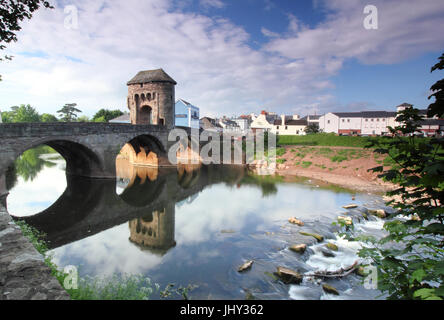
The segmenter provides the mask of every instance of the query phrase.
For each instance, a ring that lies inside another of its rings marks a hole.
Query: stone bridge
[[[168,142],[169,131],[165,126],[151,125],[143,125],[99,123],[16,123],[0,125],[0,137],[1,141],[0,150],[0,175],[22,153],[28,149],[44,144],[50,146],[63,156],[67,163],[66,173],[70,175],[76,175],[97,178],[114,178],[116,174],[115,161],[117,156],[124,145],[129,142],[137,152],[141,147],[155,152],[167,165],[167,151],[174,142]],[[181,127],[179,128],[190,132],[189,128]]]

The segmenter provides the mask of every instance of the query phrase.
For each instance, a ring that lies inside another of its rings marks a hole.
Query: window
[[[285,126],[285,130],[289,129],[288,128],[288,126]]]
[[[372,118],[371,121],[372,122],[375,120]]]
[[[342,122],[345,122],[345,119],[342,119]]]
[[[277,129],[279,129],[279,126],[277,126]]]
[[[379,118],[377,118],[376,121],[379,122]]]
[[[365,122],[368,122],[368,119],[366,117]]]
[[[327,120],[327,123],[330,124],[330,120]]]
[[[347,119],[348,124],[350,121],[350,119]]]

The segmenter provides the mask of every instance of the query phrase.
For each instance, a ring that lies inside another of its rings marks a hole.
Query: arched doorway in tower
[[[149,124],[153,124],[152,117],[152,109],[150,106],[146,105],[145,105],[140,108],[139,119],[141,123]]]

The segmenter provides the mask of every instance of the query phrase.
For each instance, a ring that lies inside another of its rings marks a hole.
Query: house
[[[122,115],[113,119],[109,120],[109,123],[131,123],[130,116],[130,114],[128,113],[126,113]]]
[[[219,119],[219,125],[223,128],[223,132],[232,133],[242,133],[242,131],[240,127],[235,121],[228,119],[224,117],[225,118]]]
[[[305,135],[305,129],[308,123],[306,119],[299,119],[298,115],[289,116],[281,115],[281,119],[274,121],[273,126],[271,132],[278,135]]]
[[[220,132],[222,132],[223,129],[221,125],[215,119],[208,117],[204,117],[200,119],[200,129],[205,130]]]
[[[199,108],[186,101],[182,99],[178,99],[175,104],[175,126],[189,127],[199,129]]]
[[[244,134],[246,134],[250,128],[251,118],[251,117],[246,115],[242,115],[237,118],[232,119],[232,121],[236,122],[236,123],[240,128],[241,132]]]
[[[257,130],[271,131],[274,125],[274,121],[278,119],[277,115],[273,113],[269,113],[264,110],[256,117],[253,113],[251,116],[252,121],[250,127],[254,132]]]

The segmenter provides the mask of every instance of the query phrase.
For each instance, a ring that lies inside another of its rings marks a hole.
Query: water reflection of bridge
[[[204,166],[200,168],[187,167],[169,168],[143,168],[137,167],[121,169],[122,178],[129,183],[120,195],[116,193],[116,180],[104,179],[93,179],[67,175],[67,188],[60,198],[49,208],[35,215],[21,218],[31,225],[45,233],[51,249],[85,238],[129,221],[130,235],[129,240],[136,244],[143,249],[147,249],[155,253],[162,254],[175,245],[174,227],[175,215],[175,204],[195,195],[209,185],[222,182],[235,184],[241,180],[244,175],[244,168],[237,166]]]

